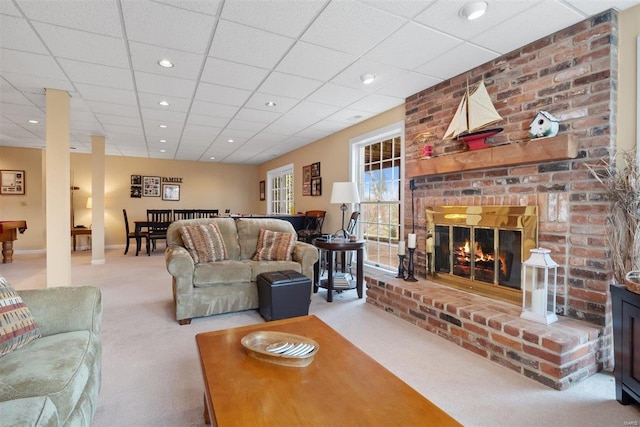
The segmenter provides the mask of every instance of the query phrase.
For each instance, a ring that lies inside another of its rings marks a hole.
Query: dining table
[[[143,221],[134,221],[135,226],[134,230],[136,242],[136,251],[135,256],[139,256],[138,255],[141,249],[142,241],[143,237],[146,241],[146,246],[147,254],[149,254],[150,248],[149,240],[147,237],[148,230],[156,228],[167,228],[170,224],[170,222],[165,222],[151,221],[145,220]]]

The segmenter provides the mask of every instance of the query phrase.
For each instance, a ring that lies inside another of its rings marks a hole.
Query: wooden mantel
[[[468,151],[430,158],[421,159],[407,164],[407,176],[412,177],[435,175],[483,169],[487,169],[570,159],[576,158],[578,154],[578,144],[574,136],[570,134],[561,134],[554,137],[540,138],[497,146],[475,151]]]

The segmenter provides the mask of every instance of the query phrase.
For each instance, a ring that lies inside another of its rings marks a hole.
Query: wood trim
[[[561,134],[554,137],[542,138],[507,144],[476,151],[468,151],[435,157],[429,159],[425,158],[407,164],[407,176],[412,177],[434,175],[510,166],[538,163],[576,158],[578,154],[578,146],[576,138],[570,134]]]

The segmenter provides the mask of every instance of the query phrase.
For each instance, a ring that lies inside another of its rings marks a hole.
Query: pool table
[[[25,220],[17,220],[15,221],[0,221],[0,242],[2,242],[2,247],[3,263],[12,263],[13,247],[13,241],[18,239],[16,229],[21,235],[28,228]]]

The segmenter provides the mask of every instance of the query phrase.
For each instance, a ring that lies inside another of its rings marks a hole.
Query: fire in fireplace
[[[441,206],[427,208],[427,251],[430,258],[428,265],[429,272],[438,281],[485,295],[501,296],[505,299],[518,303],[521,297],[521,265],[530,249],[535,248],[537,240],[537,211],[535,206],[522,207],[518,206]]]

